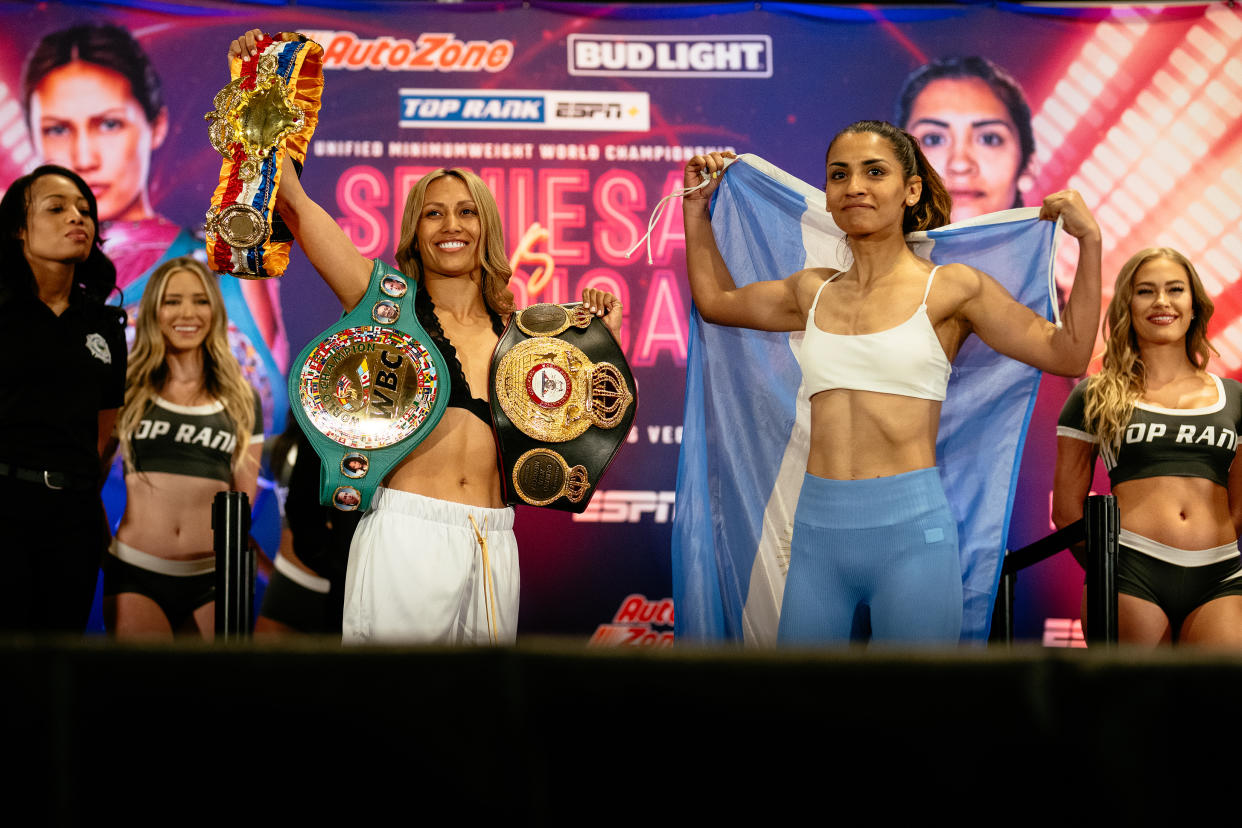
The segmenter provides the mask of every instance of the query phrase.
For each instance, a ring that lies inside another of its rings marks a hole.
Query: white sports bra
[[[927,314],[927,299],[938,265],[930,272],[922,303],[907,320],[892,328],[869,334],[847,335],[834,334],[823,331],[815,323],[816,306],[825,286],[837,277],[839,273],[824,282],[817,292],[809,313],[799,359],[809,396],[825,390],[842,389],[888,393],[909,397],[941,401],[945,399],[951,366]]]

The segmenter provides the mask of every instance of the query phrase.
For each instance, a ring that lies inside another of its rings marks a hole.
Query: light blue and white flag
[[[809,404],[795,357],[803,333],[768,333],[705,324],[696,310],[692,313],[683,437],[678,474],[672,553],[677,636],[682,640],[737,639],[760,645],[774,644],[788,561],[793,519],[809,448]],[[956,357],[941,418],[937,457],[943,483],[958,523],[964,586],[963,641],[986,641],[1007,535],[1022,448],[1040,379],[1038,370],[997,354],[975,337],[969,337]],[[806,267],[848,268],[849,250],[825,208],[825,194],[755,156],[746,155],[730,167],[714,197],[711,223],[722,255],[738,285],[784,277]],[[1052,271],[1057,233],[1053,222],[1038,220],[1038,208],[1020,208],[908,236],[916,252],[936,263],[964,262],[992,275],[1019,301],[1045,316],[1054,312]]]

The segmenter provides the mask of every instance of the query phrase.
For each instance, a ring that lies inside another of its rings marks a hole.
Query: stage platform
[[[298,640],[275,644],[134,646],[91,640],[0,642],[6,803],[45,815],[31,824],[326,824],[421,824],[449,813],[452,824],[612,824],[640,819],[684,824],[873,821],[966,821],[1001,825],[1103,818],[1140,823],[1215,811],[1238,777],[1233,740],[1242,675],[1242,656],[1178,650],[1153,653],[982,648],[944,652],[864,651],[824,652],[679,648],[656,651],[596,650],[572,642],[537,640],[497,649],[343,649],[331,641]]]

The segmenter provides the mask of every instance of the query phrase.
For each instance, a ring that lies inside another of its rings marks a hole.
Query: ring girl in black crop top
[[[809,457],[795,515],[777,637],[781,643],[843,643],[849,640],[856,618],[869,613],[872,640],[940,644],[959,641],[964,595],[955,526],[936,467],[935,444],[952,361],[968,334],[975,333],[996,351],[1048,371],[1072,376],[1086,368],[1099,318],[1100,230],[1078,194],[1066,191],[1045,198],[1040,218],[1063,218],[1065,230],[1079,239],[1080,263],[1061,329],[1019,304],[992,278],[962,263],[934,266],[906,245],[905,233],[947,225],[952,199],[911,135],[885,122],[859,121],[834,136],[826,157],[826,208],[846,237],[853,264],[842,272],[810,267],[779,281],[762,281],[737,288],[717,248],[707,207],[730,153],[695,156],[685,166],[685,187],[696,188],[683,202],[689,282],[696,307],[707,322],[772,331],[805,331],[799,359],[811,407]]]
[[[210,639],[214,632],[214,563],[211,505],[216,493],[232,489],[246,492],[253,503],[264,431],[259,398],[245,380],[227,342],[227,320],[217,278],[195,259],[184,257],[168,261],[153,272],[140,301],[124,405],[117,427],[125,470],[126,508],[105,565],[104,609],[107,628],[119,637],[168,636],[186,630]]]
[[[1058,450],[1053,503],[1053,521],[1060,527],[1078,520],[1091,485],[1096,455],[1103,459],[1121,514],[1121,556],[1117,565],[1119,640],[1149,646],[1172,642],[1242,646],[1242,570],[1237,543],[1242,485],[1242,463],[1235,462],[1242,421],[1242,384],[1206,372],[1213,349],[1205,335],[1214,307],[1190,261],[1170,248],[1148,248],[1132,256],[1119,273],[1106,321],[1106,349],[1101,372],[1079,383],[1066,402],[1058,426]]]

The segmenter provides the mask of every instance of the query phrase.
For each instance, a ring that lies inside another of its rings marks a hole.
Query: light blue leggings
[[[963,596],[956,524],[945,497],[937,469],[930,468],[874,479],[843,481],[806,475],[796,508],[790,561],[778,631],[779,643],[848,643],[857,611],[870,607],[871,641],[907,643],[956,643],[960,638]]]

